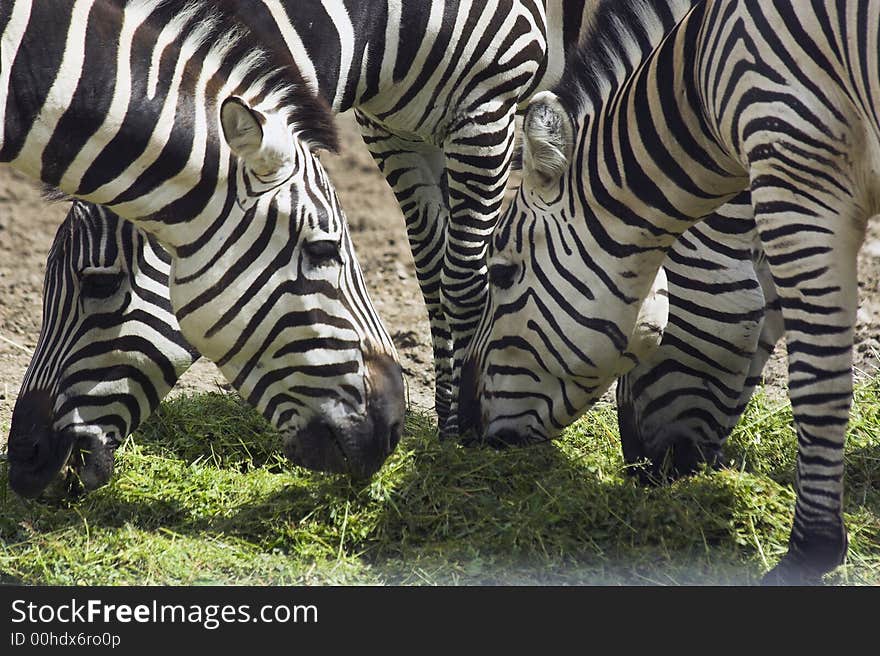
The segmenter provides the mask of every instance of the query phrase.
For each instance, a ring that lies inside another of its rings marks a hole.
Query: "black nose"
[[[476,361],[472,358],[468,358],[463,365],[459,390],[458,416],[459,422],[459,428],[464,444],[479,440],[482,435],[481,416],[478,392]]]
[[[8,446],[9,468],[9,483],[14,492],[29,499],[38,496],[59,473],[69,457],[73,444],[73,435],[55,434],[52,429],[54,399],[50,393],[40,390],[31,390],[20,396],[14,408]]]
[[[404,423],[405,403],[402,370],[397,362],[386,354],[370,354],[365,360],[367,371],[367,382],[366,413],[358,422],[346,417],[337,421],[327,417],[316,417],[285,444],[285,453],[295,463],[310,469],[327,472],[348,474],[356,478],[367,478],[376,472],[394,450],[401,439]]]

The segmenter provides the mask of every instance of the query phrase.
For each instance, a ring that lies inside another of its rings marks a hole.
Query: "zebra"
[[[515,114],[539,83],[547,86],[561,75],[562,50],[546,42],[547,21],[559,32],[579,33],[594,0],[509,0],[499,4],[466,0],[402,0],[398,2],[339,0],[222,0],[216,4],[243,22],[256,42],[287,48],[288,63],[335,113],[353,109],[366,145],[393,191],[402,210],[431,329],[435,372],[435,406],[441,435],[455,435],[458,374],[463,354],[481,311],[487,283],[483,262],[487,236],[496,222],[507,183],[513,149]]]
[[[25,395],[35,380],[43,387],[58,385],[56,395],[63,392],[69,406],[102,407],[101,416],[81,420],[97,435],[126,436],[153,411],[178,377],[198,357],[180,333],[168,299],[166,258],[153,240],[145,236],[137,239],[131,249],[101,250],[106,235],[117,234],[123,221],[105,209],[76,201],[72,212],[83,215],[92,212],[90,220],[79,220],[79,230],[96,232],[90,242],[93,246],[91,271],[82,272],[78,262],[55,265],[60,268],[67,267],[73,276],[80,276],[82,292],[80,341],[107,344],[102,353],[103,367],[125,368],[137,376],[138,384],[129,384],[126,399],[120,389],[109,387],[72,390],[51,381],[63,379],[78,370],[77,352],[58,342],[41,339],[41,346],[29,369],[41,368],[39,376],[28,372],[20,394]],[[601,3],[578,3],[567,0],[561,4],[547,3],[548,32],[554,36],[540,87],[560,77],[565,58],[564,50],[577,41]],[[755,347],[729,344],[718,353],[697,359],[677,386],[668,374],[663,379],[663,389],[689,387],[699,390],[698,395],[684,389],[717,414],[722,402],[707,403],[707,391],[701,389],[700,376],[715,382],[717,370],[726,370],[728,380],[738,371],[737,364],[724,362]],[[130,335],[138,335],[137,317],[149,317],[142,334],[156,334],[159,318],[166,323],[161,328],[163,357],[154,363],[136,340],[110,340],[105,336],[115,314],[118,325]],[[633,402],[620,401],[622,433],[649,442],[649,436],[642,437],[655,413],[645,413],[638,403],[649,396],[643,390]],[[85,462],[75,461],[74,467],[87,490],[105,483],[112,471],[112,450],[102,455],[100,474],[88,470],[99,448],[93,443],[90,449],[83,450]],[[701,250],[689,246],[685,261],[667,266],[680,268],[679,280],[685,281],[696,272],[701,275],[709,265],[701,260],[713,255],[705,246]],[[87,289],[104,269],[114,271],[114,287],[101,298],[90,298]],[[51,290],[47,284],[44,294],[45,317],[55,316],[52,307],[75,301],[58,296],[63,288],[57,285]],[[121,409],[116,413],[108,412],[109,401],[100,398],[101,389],[114,396]],[[322,84],[331,102],[338,85],[330,78]],[[87,326],[98,326],[88,313],[101,315],[99,334],[90,337]],[[699,245],[708,239],[700,234],[704,227],[693,227],[693,241]],[[664,344],[663,354],[672,361],[679,355],[673,347]],[[625,452],[638,454],[631,461],[641,458],[643,447],[629,448],[625,439]],[[700,327],[689,327],[689,318],[678,324],[696,335]],[[717,243],[724,242],[728,237],[717,230],[711,237]],[[674,10],[662,18],[668,24],[674,24]],[[124,311],[129,306],[143,308],[140,314]],[[738,338],[740,342],[752,334],[747,327]],[[115,238],[127,241],[133,238],[126,233]],[[147,286],[154,292],[146,296],[140,291]],[[724,268],[729,277],[734,265],[729,264]],[[758,310],[741,311],[748,318]],[[678,344],[687,342],[689,337],[683,335]],[[731,381],[727,388],[737,388],[736,381]],[[718,334],[718,326],[706,328]],[[652,371],[646,362],[640,369]],[[673,425],[665,416],[665,428]],[[629,377],[636,381],[638,369]],[[86,417],[86,410],[79,409],[80,416]],[[741,292],[748,297],[750,287]],[[169,357],[174,366],[163,362]],[[712,422],[719,426],[722,419]]]
[[[461,360],[482,308],[487,284],[484,263],[486,240],[498,218],[510,170],[516,113],[545,72],[547,1],[555,21],[580,22],[586,0],[509,0],[489,3],[470,0],[400,0],[396,2],[349,0],[284,0],[273,2],[235,0],[231,2],[260,42],[284,43],[308,82],[336,113],[353,109],[363,140],[400,204],[430,325],[435,369],[435,405],[441,437],[457,434],[455,404]]]
[[[282,433],[285,453],[298,465],[366,477],[379,468],[400,440],[404,408],[402,374],[392,342],[369,299],[338,201],[315,153],[335,147],[336,136],[331,111],[287,62],[286,52],[254,48],[241,22],[200,0],[182,7],[155,0],[79,0],[63,13],[52,3],[16,0],[0,6],[0,126],[0,160],[64,193],[106,206],[155,237],[171,255],[170,298],[183,335],[202,354],[214,361],[233,386]],[[35,388],[17,403],[18,420],[8,443],[10,485],[23,496],[37,496],[64,465],[81,436],[74,427],[56,423],[54,390]],[[108,32],[117,37],[109,42],[99,36]]]
[[[787,552],[764,580],[813,582],[845,560],[848,540],[842,514],[845,434],[852,400],[852,345],[858,293],[856,259],[870,217],[880,211],[880,116],[880,72],[876,55],[880,48],[880,1],[797,4],[775,0],[705,0],[696,4],[647,57],[637,47],[659,24],[640,3],[620,2],[614,37],[599,32],[581,43],[581,62],[553,90],[533,97],[524,120],[524,181],[492,237],[489,258],[490,295],[462,374],[462,422],[482,434],[514,441],[552,437],[591,406],[616,376],[638,315],[652,312],[643,304],[670,245],[687,228],[748,187],[759,238],[775,288],[788,351],[789,391],[798,441],[795,513]]]
[[[403,210],[418,279],[425,300],[432,336],[436,385],[435,404],[441,436],[456,434],[454,407],[460,362],[483,303],[486,285],[483,257],[486,237],[496,222],[509,173],[516,111],[537,87],[546,88],[561,76],[566,47],[574,43],[590,17],[595,0],[518,0],[502,3],[479,3],[469,1],[404,0],[398,3],[327,0],[286,0],[271,3],[260,0],[224,0],[217,4],[241,18],[256,41],[287,46],[290,63],[335,113],[353,108],[366,144]],[[560,37],[548,43],[547,29]]]

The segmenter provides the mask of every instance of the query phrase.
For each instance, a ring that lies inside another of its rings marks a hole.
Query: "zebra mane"
[[[157,42],[163,45],[177,44],[181,52],[194,52],[210,44],[206,57],[222,63],[222,69],[228,71],[228,79],[240,81],[240,86],[248,89],[248,94],[288,112],[288,122],[297,133],[297,137],[312,147],[338,151],[338,137],[334,117],[328,103],[313,91],[284,45],[257,43],[251,34],[246,13],[234,11],[238,3],[207,0],[189,0],[182,9],[179,3],[163,0],[131,0],[125,10],[144,17],[146,27],[155,26]],[[160,69],[159,62],[154,60],[147,85],[149,93],[155,93]],[[162,56],[165,47],[158,47],[154,49],[156,59]],[[216,98],[218,105],[224,99]]]
[[[591,17],[591,23],[577,46],[571,54],[562,78],[553,91],[573,117],[578,117],[591,106],[597,106],[637,68],[648,54],[659,45],[664,35],[682,19],[690,9],[703,0],[601,0]]]

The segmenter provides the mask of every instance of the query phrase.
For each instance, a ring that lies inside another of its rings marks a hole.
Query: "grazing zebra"
[[[435,365],[435,406],[442,435],[457,433],[454,408],[460,363],[483,306],[486,287],[484,260],[486,241],[499,216],[512,155],[516,108],[529,97],[532,86],[544,71],[546,18],[544,0],[510,0],[503,2],[479,2],[472,0],[401,0],[397,1],[329,0],[229,0],[259,42],[286,44],[292,58],[314,89],[338,112],[353,108],[365,142],[403,210],[417,275],[430,321]],[[564,7],[572,23],[582,17],[584,0],[550,0],[555,18]]]
[[[399,439],[404,409],[402,375],[392,343],[369,300],[337,199],[313,150],[335,147],[332,114],[288,64],[283,52],[254,49],[242,25],[204,1],[180,5],[152,0],[79,0],[63,12],[53,3],[17,0],[0,5],[0,117],[0,159],[34,178],[74,196],[105,205],[154,236],[171,255],[170,297],[183,335],[199,352],[213,360],[237,390],[282,432],[286,453],[296,462],[315,469],[370,475],[383,463]],[[74,425],[57,424],[55,390],[34,388],[17,402],[15,424],[9,439],[10,484],[20,494],[35,497],[58,472],[82,437]],[[51,329],[75,333],[75,323],[61,323]]]
[[[119,234],[116,240],[134,240],[127,232],[120,233],[122,222],[106,210],[76,200],[72,212],[80,216],[92,212],[91,218],[78,220],[78,231],[94,232],[88,243],[93,245],[91,270],[83,271],[78,261],[55,264],[55,271],[67,269],[81,278],[79,286],[50,285],[50,275],[44,293],[44,332],[51,317],[59,315],[52,309],[64,303],[77,304],[76,298],[66,299],[61,292],[81,289],[79,338],[84,344],[93,341],[107,345],[101,352],[102,367],[130,371],[138,382],[121,379],[117,385],[67,388],[60,381],[78,371],[78,350],[44,336],[29,368],[41,370],[39,375],[28,372],[20,394],[25,397],[31,387],[54,388],[70,408],[85,406],[77,410],[84,432],[97,435],[112,434],[115,440],[128,434],[155,409],[176,379],[195,357],[178,329],[168,298],[166,256],[145,236],[133,241],[132,249],[101,249],[107,235]],[[670,375],[658,356],[656,367],[647,362],[626,378],[638,386],[643,372],[664,371],[663,388],[693,395],[717,415],[726,407],[721,400],[712,403],[708,396],[711,391],[738,388],[733,378],[744,354],[755,346],[743,343],[754,331],[721,325],[737,342],[698,359],[677,377]],[[547,4],[548,30],[553,37],[540,87],[560,77],[565,49],[575,43],[601,3],[567,1]],[[645,450],[633,440],[651,441],[651,427],[660,415],[652,406],[642,404],[651,394],[644,390],[631,403],[621,398],[621,431],[631,439],[623,441],[629,460],[643,458]],[[702,225],[692,228],[694,244],[678,261],[667,264],[667,268],[675,267],[682,282],[709,269],[719,271],[703,259],[713,257],[713,251],[703,244]],[[138,317],[145,317],[144,335],[155,335],[158,321],[167,321],[161,331],[164,339],[159,362],[152,362],[137,339],[110,341],[107,336],[115,315],[121,334],[136,336]],[[87,489],[106,482],[112,469],[105,465],[100,472],[89,472],[90,463],[112,463],[112,448],[97,458],[98,447],[90,437],[90,450],[73,463]],[[693,334],[681,336],[677,344],[686,343],[701,332],[712,331],[720,335],[719,326],[706,327],[707,317],[699,317],[692,328],[693,317],[687,316],[680,322],[673,320],[677,310],[675,289],[683,299],[686,290],[671,284],[671,324]],[[113,270],[113,290],[100,298],[92,298],[88,290],[104,269]],[[666,2],[657,2],[664,23],[673,26],[680,8],[671,4],[665,14]],[[324,76],[321,85],[329,101],[338,104],[335,78]],[[727,291],[731,306],[744,307],[753,295],[746,281],[742,299],[737,300],[733,288]],[[718,369],[725,372],[729,387],[702,389],[701,380],[716,381]],[[676,347],[665,343],[660,353],[672,363],[681,356]],[[724,243],[727,237],[719,231],[731,224],[727,221],[712,233],[712,243]],[[716,276],[730,276],[734,265],[746,264],[733,259]],[[753,310],[741,309],[741,313],[754,326]],[[672,419],[666,414],[661,425],[671,429]],[[140,314],[125,310],[130,306],[144,309]],[[753,276],[750,263],[741,277]],[[681,416],[675,419],[685,424],[691,417]],[[100,315],[100,323],[90,318],[89,314]],[[680,407],[690,408],[685,396]],[[112,395],[114,400],[102,399],[101,394]],[[167,357],[174,363],[173,367],[164,362]],[[111,404],[120,409],[110,413]],[[720,426],[723,417],[712,422]],[[297,15],[290,16],[292,26]],[[141,293],[148,287],[153,293]],[[90,337],[91,328],[98,332]]]
[[[266,3],[248,0],[218,4],[243,22],[256,42],[287,46],[285,64],[308,83],[336,111],[356,105],[371,151],[397,194],[406,215],[419,275],[432,321],[438,377],[437,410],[443,425],[452,396],[451,335],[439,298],[444,254],[455,256],[455,248],[447,248],[445,232],[451,221],[468,223],[481,203],[450,203],[448,194],[457,184],[446,184],[447,172],[427,180],[424,171],[441,161],[441,168],[473,167],[498,170],[501,190],[506,178],[513,114],[522,89],[536,71],[544,52],[542,4],[518,1],[513,12],[497,6],[461,3],[457,10],[450,4],[444,13],[468,18],[464,24],[447,22],[437,3],[407,1],[397,8],[378,3],[307,2]],[[79,432],[106,436],[97,440],[108,445],[99,459],[95,438],[88,438],[89,453],[71,461],[86,487],[94,487],[110,477],[113,447],[123,434],[116,427],[130,431],[155,408],[173,380],[170,368],[151,365],[133,342],[120,342],[103,353],[104,366],[139,371],[138,384],[120,379],[114,386],[64,388],[58,378],[77,369],[77,352],[62,342],[52,343],[47,327],[30,369],[40,368],[40,375],[27,374],[22,388],[20,422],[30,421],[29,388],[53,388],[55,396],[63,392],[69,406],[76,409],[78,396],[85,405],[108,406],[97,395],[114,394],[121,412],[95,415],[79,411]],[[155,259],[154,245],[143,238],[139,241],[145,252],[131,258],[114,256],[106,265],[131,273],[120,277],[114,297],[82,306],[81,339],[87,341],[88,312],[100,313],[105,326],[113,314],[134,335],[136,315],[126,314],[119,300],[139,295],[130,285],[143,271],[139,264],[148,255]],[[433,80],[423,79],[421,63],[430,51],[456,46],[470,56],[448,61],[454,64]],[[580,25],[585,12],[582,0],[551,0],[549,12],[556,26]],[[112,234],[119,228],[102,209],[77,201],[75,214],[94,213],[76,230]],[[169,321],[165,334],[175,342],[178,355],[190,349],[167,310],[166,299],[151,297],[159,315]],[[72,301],[62,295],[53,301],[48,288],[44,312],[48,322],[53,304]],[[462,182],[468,193],[496,194],[500,191]],[[163,272],[159,266],[146,272],[161,289]],[[485,143],[467,142],[468,131],[477,131]],[[90,255],[98,262],[108,253],[99,250]],[[491,226],[471,236],[482,241]],[[88,472],[92,463],[104,463],[100,471]],[[494,223],[494,216],[486,215],[477,222]],[[60,271],[77,264],[69,261],[56,267]],[[413,114],[419,106],[426,108],[421,117]],[[131,395],[122,403],[122,386]],[[187,364],[185,358],[179,360],[180,374]],[[497,144],[497,130],[503,131],[504,139]],[[480,27],[465,32],[463,24]],[[133,406],[141,411],[134,417],[130,411]],[[482,43],[492,34],[492,44]],[[76,289],[56,287],[77,294]],[[20,423],[13,419],[13,433]],[[91,243],[101,244],[99,235]]]
[[[169,298],[168,283],[171,258],[153,238],[105,208],[76,200],[58,231],[48,257],[43,296],[43,319],[40,337],[14,409],[11,434],[23,436],[35,421],[51,422],[54,433],[67,433],[73,443],[65,478],[69,492],[93,489],[108,482],[113,470],[115,449],[158,405],[184,371],[200,356],[181,335]],[[35,403],[47,404],[36,410]]]
[[[708,0],[698,3],[647,58],[636,45],[658,24],[640,3],[622,2],[615,36],[599,33],[581,44],[582,66],[573,67],[554,91],[534,97],[525,118],[524,182],[493,236],[489,259],[491,291],[463,373],[462,419],[483,434],[512,441],[552,437],[590,406],[614,378],[654,277],[672,243],[684,230],[749,186],[758,233],[778,297],[788,351],[790,396],[798,439],[797,498],[788,552],[767,579],[811,581],[841,563],[847,551],[847,537],[842,515],[844,439],[852,400],[852,348],[858,289],[856,258],[869,218],[880,210],[880,1],[792,3],[780,0]]]
[[[545,63],[547,18],[558,31],[576,35],[587,17],[593,0],[513,0],[499,4],[458,0],[347,1],[333,0],[221,0],[217,4],[244,22],[255,42],[287,49],[288,64],[336,113],[354,108],[365,143],[396,196],[404,214],[419,283],[426,303],[433,341],[436,389],[435,404],[442,435],[456,433],[454,406],[460,362],[483,305],[486,286],[484,256],[487,237],[497,220],[510,166],[516,110],[539,82],[546,86],[560,77],[563,55],[555,46]]]

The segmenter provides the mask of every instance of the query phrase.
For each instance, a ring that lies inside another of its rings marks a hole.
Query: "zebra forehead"
[[[44,193],[43,197],[52,202],[70,202],[71,206],[57,231],[46,261],[71,265],[89,264],[98,265],[111,263],[117,259],[120,245],[119,240],[121,231],[129,235],[136,233],[133,225],[122,221],[114,214],[105,208],[71,198],[63,194],[48,195]]]

